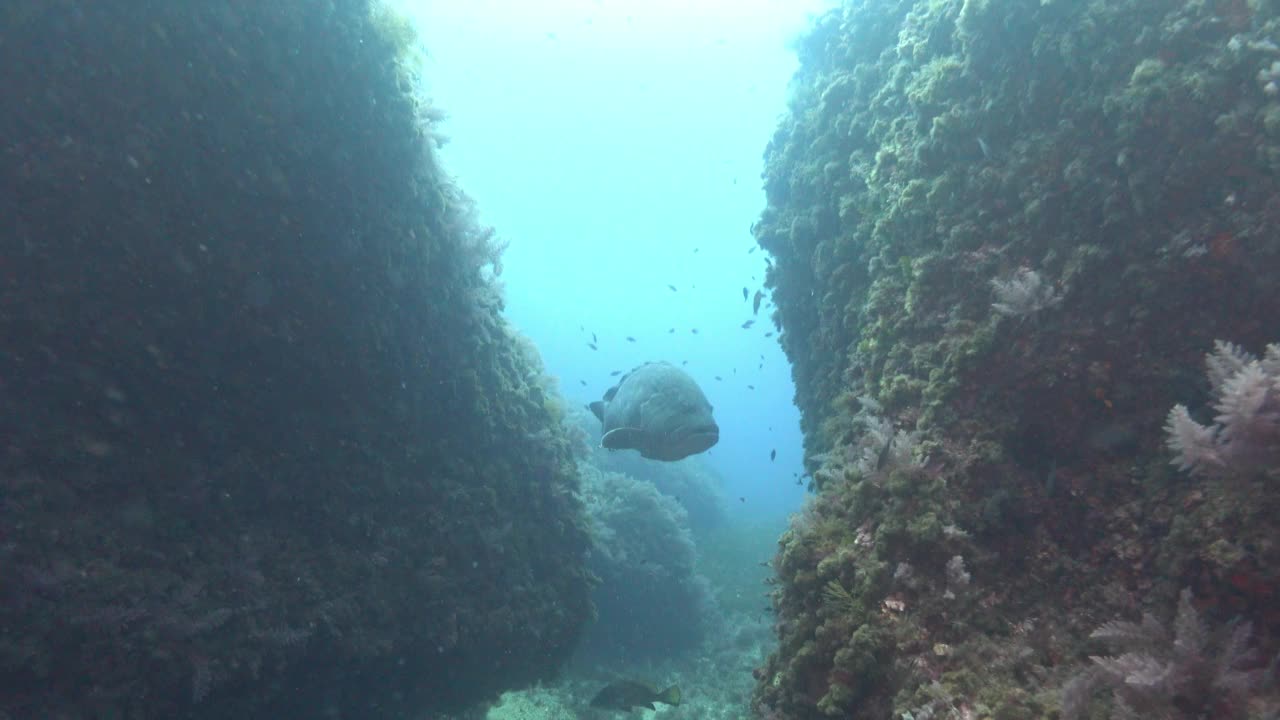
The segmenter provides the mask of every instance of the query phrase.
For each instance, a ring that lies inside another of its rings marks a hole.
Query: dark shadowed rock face
[[[0,139],[0,446],[0,717],[428,717],[552,673],[589,615],[589,580],[582,566],[587,540],[574,494],[577,478],[554,400],[538,382],[538,360],[511,338],[475,268],[493,258],[489,237],[466,213],[462,195],[438,175],[412,104],[397,88],[396,48],[357,0],[179,3],[156,0],[13,0],[0,11],[0,65],[6,68]]]

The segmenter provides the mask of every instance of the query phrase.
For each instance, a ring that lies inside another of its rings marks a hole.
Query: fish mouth
[[[662,437],[657,442],[649,443],[636,449],[641,450],[642,456],[651,459],[667,461],[676,461],[708,450],[719,441],[719,429],[715,423],[690,427],[681,427],[677,431]]]
[[[718,442],[719,436],[719,429],[717,425],[713,424],[698,426],[690,429],[687,434],[689,445],[699,447],[695,452],[700,452],[713,446]]]

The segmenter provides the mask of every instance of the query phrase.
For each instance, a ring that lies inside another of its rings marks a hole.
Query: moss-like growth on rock
[[[1277,482],[1242,493],[1173,473],[1161,428],[1170,406],[1204,396],[1199,359],[1223,337],[1256,351],[1276,337],[1257,309],[1280,307],[1279,266],[1275,122],[1276,90],[1269,85],[1280,25],[1275,3],[1025,2],[1018,0],[853,0],[819,19],[802,49],[792,104],[767,152],[767,207],[755,229],[759,244],[776,256],[769,275],[784,349],[793,363],[809,467],[820,495],[779,545],[776,603],[780,649],[758,673],[757,708],[786,717],[1052,717],[1057,686],[1073,670],[1090,622],[1136,604],[1163,606],[1188,583],[1223,617],[1237,612],[1265,625],[1272,645],[1280,623],[1270,606],[1280,589],[1280,548],[1264,538],[1280,500]],[[841,620],[848,630],[880,629],[873,683],[830,676],[842,649],[814,629]],[[916,433],[917,464],[890,472],[871,471],[859,458],[871,434]],[[832,608],[820,600],[834,578],[850,597]],[[889,583],[856,581],[873,566],[889,568]]]
[[[593,596],[598,618],[585,632],[579,660],[596,665],[668,660],[699,648],[712,626],[714,601],[709,583],[696,569],[696,551],[686,512],[674,499],[660,492],[651,482],[582,463],[583,495],[592,528],[593,548],[588,566],[599,581]]]
[[[371,20],[368,2],[175,3],[157,0],[8,3],[0,14],[0,62],[6,69],[0,169],[3,263],[0,501],[5,519],[0,569],[0,715],[16,717],[398,717],[435,715],[555,672],[590,614],[586,532],[569,441],[536,358],[501,320],[498,292],[484,277],[500,249],[432,159],[419,104],[405,92],[399,67],[408,39]]]

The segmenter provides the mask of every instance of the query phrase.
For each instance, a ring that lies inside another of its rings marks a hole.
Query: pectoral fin
[[[601,440],[601,446],[609,450],[628,449],[636,449],[644,445],[644,432],[638,428],[625,427],[613,429],[604,434]]]

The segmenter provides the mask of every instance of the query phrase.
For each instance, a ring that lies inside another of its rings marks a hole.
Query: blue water
[[[733,515],[746,520],[774,517],[794,510],[803,496],[799,423],[788,366],[776,340],[767,297],[756,318],[742,288],[753,294],[764,285],[765,259],[749,232],[765,201],[760,178],[763,151],[785,107],[787,82],[797,63],[787,43],[826,2],[778,0],[632,3],[613,1],[435,3],[407,0],[402,9],[416,20],[428,57],[423,71],[428,96],[449,114],[442,164],[477,202],[481,218],[511,244],[502,259],[508,318],[534,341],[569,401],[586,404],[612,385],[610,374],[653,359],[682,363],[703,387],[714,407],[722,439],[704,458],[724,477]],[[595,332],[598,351],[587,346]]]

